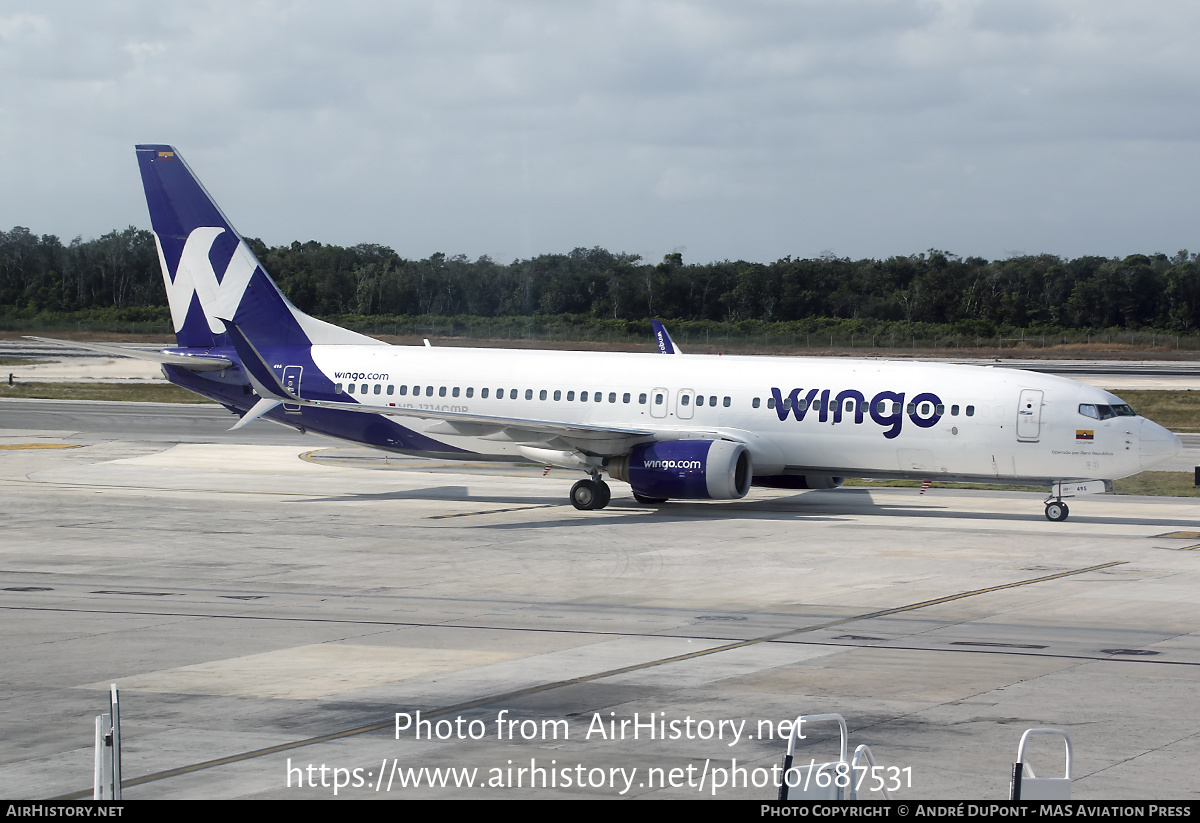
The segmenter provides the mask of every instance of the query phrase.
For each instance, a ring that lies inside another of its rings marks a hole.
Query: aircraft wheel
[[[608,505],[611,499],[611,489],[604,481],[595,481],[595,484],[598,488],[598,496],[593,508],[596,509],[603,509]]]
[[[1069,512],[1068,506],[1064,503],[1060,502],[1051,502],[1046,505],[1045,514],[1048,520],[1055,522],[1061,522],[1067,519]]]
[[[574,507],[580,510],[590,510],[601,508],[607,504],[610,494],[605,494],[609,490],[605,484],[587,479],[576,482],[571,489],[570,498]]]
[[[634,492],[635,500],[640,503],[649,505],[662,503],[666,502],[669,498],[653,497],[642,495],[640,493]]]

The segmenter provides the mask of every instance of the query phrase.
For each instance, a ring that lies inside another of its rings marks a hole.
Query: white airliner
[[[661,354],[599,353],[392,346],[307,316],[284,297],[176,151],[166,145],[140,145],[137,153],[179,347],[142,355],[160,361],[170,381],[224,405],[242,417],[235,429],[259,417],[394,452],[431,454],[447,458],[526,460],[584,472],[569,494],[577,509],[601,509],[611,497],[603,475],[629,483],[638,502],[659,503],[672,499],[738,499],[754,485],[800,489],[833,489],[847,476],[1037,485],[1050,489],[1045,516],[1059,522],[1069,513],[1062,499],[1111,487],[1111,480],[1139,472],[1174,457],[1182,446],[1176,435],[1137,414],[1116,395],[1067,379],[1010,369],[881,360],[684,355],[676,352],[664,328],[655,324]],[[130,353],[116,347],[92,346],[108,352]]]

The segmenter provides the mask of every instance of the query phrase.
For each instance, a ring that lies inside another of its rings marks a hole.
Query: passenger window
[[[360,385],[360,394],[367,394],[368,392],[368,384],[365,384],[365,383]]]
[[[628,404],[631,402],[631,397],[630,393],[624,393],[622,397],[623,403]]]
[[[601,392],[595,391],[593,394],[593,401],[597,403],[601,403],[603,398]]]
[[[376,395],[380,395],[382,391],[382,387],[381,384],[375,384],[373,392]]]
[[[481,388],[481,399],[487,399],[489,395],[489,388]]]
[[[496,399],[504,399],[505,395],[505,390],[502,388],[498,388],[496,391]]]
[[[343,384],[339,383],[335,383],[335,394],[337,394],[342,393],[343,389]]]
[[[731,397],[726,395],[723,399],[723,406],[727,408],[731,406]]]
[[[413,386],[412,392],[414,397],[420,395],[421,391],[421,390],[420,386]]]
[[[562,396],[561,390],[555,390],[553,396],[554,401],[560,401]]]
[[[681,405],[688,406],[690,402],[690,398],[687,394],[683,394],[680,399]]]
[[[899,414],[901,411],[901,404],[898,402],[894,402],[892,406],[892,414]]]
[[[647,393],[640,393],[638,402],[643,405],[647,403]]]
[[[658,392],[655,396],[655,405],[662,405],[664,402],[664,395]]]
[[[452,397],[458,398],[460,394],[460,390],[459,387],[453,387],[452,392],[451,391]]]
[[[408,392],[408,388],[407,385],[401,385],[399,388],[399,395],[406,396]]]
[[[614,392],[610,392],[609,395],[609,402],[611,403],[615,403],[616,401],[616,393]]]
[[[532,400],[533,397],[533,393],[532,389],[526,389],[525,394],[525,400]]]
[[[951,416],[959,416],[960,407],[957,405],[951,405]]]
[[[809,404],[808,399],[801,399],[797,398],[795,405],[796,409],[802,412],[807,411]]]
[[[547,390],[540,390],[539,395],[539,400],[545,401],[548,395]]]
[[[568,391],[566,397],[567,401],[575,401],[575,391]]]
[[[944,404],[937,404],[935,408],[935,412],[938,416],[945,414],[945,408]]]
[[[509,389],[509,399],[515,400],[518,396],[518,389]]]
[[[474,393],[474,391],[473,387],[468,387],[466,390],[465,396],[468,398],[472,398]]]
[[[353,394],[355,393],[355,385],[357,385],[352,383],[348,385],[348,393]]]
[[[760,398],[756,397],[752,401],[752,408],[756,409],[760,407]]]
[[[588,402],[589,393],[586,391],[582,391],[580,394],[580,402]]]
[[[965,410],[966,416],[971,417],[969,416],[974,416],[975,412],[975,407],[972,405],[968,405]]]
[[[930,412],[931,404],[927,403],[922,403],[920,409],[921,409],[920,414],[923,416],[928,416]]]
[[[775,401],[774,397],[769,397],[771,398],[767,398],[767,409],[775,409]]]
[[[440,387],[438,393],[439,397],[445,397],[447,393],[447,388],[443,386],[444,387]]]
[[[390,384],[389,384],[386,389],[386,394],[390,396],[394,394],[394,386]]]
[[[906,413],[910,415],[915,414],[916,410],[915,404],[909,403],[906,408]]]
[[[846,400],[844,410],[846,412],[854,412],[854,400]]]

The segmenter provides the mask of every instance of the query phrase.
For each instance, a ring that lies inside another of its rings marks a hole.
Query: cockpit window
[[[1096,404],[1079,404],[1079,413],[1087,417],[1102,420],[1110,419],[1120,415],[1133,416],[1133,411],[1128,405],[1115,406]],[[1125,412],[1117,411],[1117,409],[1123,409],[1128,410]]]
[[[1078,408],[1079,413],[1084,416],[1100,420],[1105,420],[1120,416],[1136,416],[1134,410],[1127,404],[1108,405],[1096,404],[1080,404]]]

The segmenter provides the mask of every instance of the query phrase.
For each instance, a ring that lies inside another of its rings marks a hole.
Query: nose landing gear
[[[1069,512],[1068,506],[1060,500],[1046,502],[1045,515],[1049,521],[1056,522],[1061,522],[1067,519]]]

